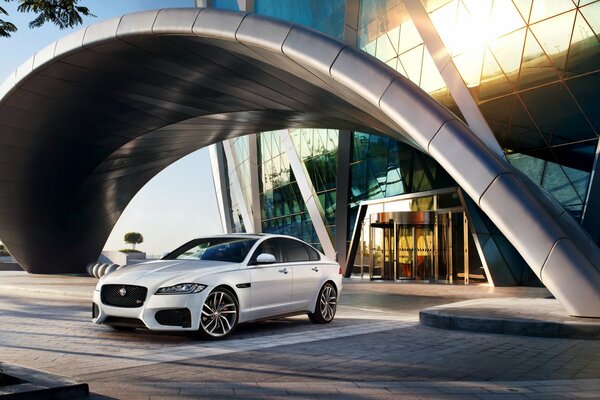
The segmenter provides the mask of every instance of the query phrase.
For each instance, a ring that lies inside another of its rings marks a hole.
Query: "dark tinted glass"
[[[286,258],[286,262],[294,262],[309,261],[310,257],[305,245],[300,242],[294,240],[288,239],[281,239],[282,243],[282,247],[285,253]]]
[[[304,245],[306,249],[307,253],[308,251],[310,261],[316,261],[320,260],[320,257],[318,252],[314,249],[307,245]]]
[[[283,262],[283,257],[280,244],[278,239],[270,239],[261,243],[253,255],[251,262],[253,265],[256,261],[256,259],[259,255],[264,253],[273,255],[275,258],[277,263]]]
[[[174,251],[163,258],[167,260],[175,259],[182,260],[204,260],[230,262],[240,263],[244,260],[257,239],[218,238],[208,238],[204,239],[197,239],[189,242]]]

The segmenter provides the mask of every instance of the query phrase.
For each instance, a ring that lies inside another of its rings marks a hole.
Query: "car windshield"
[[[245,259],[253,245],[256,243],[257,239],[239,238],[207,238],[193,240],[187,243],[166,256],[162,259],[169,260],[204,260],[240,263]]]

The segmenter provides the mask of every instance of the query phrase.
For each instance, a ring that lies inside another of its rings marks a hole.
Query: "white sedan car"
[[[158,330],[198,331],[205,338],[222,338],[232,333],[238,324],[253,321],[297,314],[307,314],[313,323],[330,323],[335,316],[337,300],[342,288],[342,277],[339,265],[309,245],[291,237],[277,235],[231,234],[192,240],[159,260],[125,267],[101,278],[95,289],[93,299],[93,322],[125,330],[139,328]]]

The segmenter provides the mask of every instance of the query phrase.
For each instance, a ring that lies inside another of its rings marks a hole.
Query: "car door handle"
[[[318,272],[319,270],[319,268],[318,267],[314,267],[310,269],[314,270],[312,271]]]
[[[285,274],[289,273],[288,272],[287,268],[283,268],[278,271]]]

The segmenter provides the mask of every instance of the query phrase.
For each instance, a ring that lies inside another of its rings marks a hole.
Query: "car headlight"
[[[166,287],[159,288],[155,294],[159,295],[162,294],[166,295],[175,294],[187,294],[198,293],[205,289],[206,285],[195,283],[183,283],[177,285]]]

